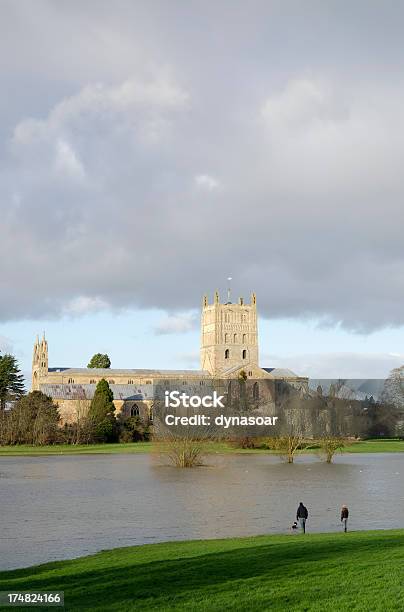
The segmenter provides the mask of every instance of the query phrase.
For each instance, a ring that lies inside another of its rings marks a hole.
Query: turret
[[[45,337],[45,333],[44,331],[41,341],[37,335],[33,350],[32,371],[32,390],[38,390],[39,388],[40,380],[46,377],[48,373],[48,344]]]

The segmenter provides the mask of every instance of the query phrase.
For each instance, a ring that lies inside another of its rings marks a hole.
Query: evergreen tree
[[[101,441],[108,442],[116,439],[118,430],[115,415],[115,407],[113,403],[113,393],[107,381],[103,378],[97,385],[95,393],[90,405],[88,416],[93,428],[95,438]]]
[[[24,379],[18,366],[16,358],[10,354],[6,354],[2,356],[0,354],[0,409],[4,411],[6,402],[8,398],[20,398],[24,393]]]
[[[110,368],[111,364],[110,357],[106,354],[96,353],[98,354],[93,355],[93,356],[87,366],[89,368],[101,368],[105,369],[106,368]]]

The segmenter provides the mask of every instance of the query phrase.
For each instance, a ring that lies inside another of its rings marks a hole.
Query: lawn
[[[136,442],[138,443],[112,444],[74,445],[30,446],[23,445],[7,446],[0,446],[0,456],[6,456],[80,454],[106,454],[145,453],[153,451],[153,444],[149,442]],[[343,449],[343,453],[367,453],[390,452],[404,452],[404,440],[392,439],[380,440],[367,440],[355,442]],[[253,454],[274,454],[274,452],[264,448],[250,449],[243,449],[235,447],[225,442],[213,442],[206,442],[206,452],[224,454],[230,453]],[[318,452],[318,449],[312,448],[301,452],[304,454]]]
[[[0,573],[0,590],[65,590],[65,610],[113,610],[123,612],[131,610],[183,610],[197,612],[235,610],[241,611],[268,610],[291,612],[391,611],[404,610],[404,530],[328,534],[265,536],[235,539],[177,542],[116,549],[70,561],[56,562],[26,569]]]
[[[353,443],[351,446],[345,447],[343,452],[354,453],[367,453],[390,452],[404,452],[404,440],[394,439],[372,439],[368,440],[365,440]]]

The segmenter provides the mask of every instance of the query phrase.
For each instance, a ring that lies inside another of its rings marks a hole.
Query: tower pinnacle
[[[227,303],[230,304],[231,302],[231,284],[232,278],[230,275],[227,280],[228,280],[227,298]]]

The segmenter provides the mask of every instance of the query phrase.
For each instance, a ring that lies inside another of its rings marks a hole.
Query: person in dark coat
[[[341,512],[341,523],[343,523],[345,534],[347,531],[347,524],[349,513],[348,507],[346,505],[342,505]]]
[[[302,532],[305,533],[305,529],[306,521],[308,517],[308,511],[306,507],[304,506],[303,502],[300,502],[298,509],[297,508],[296,518],[300,525]]]

